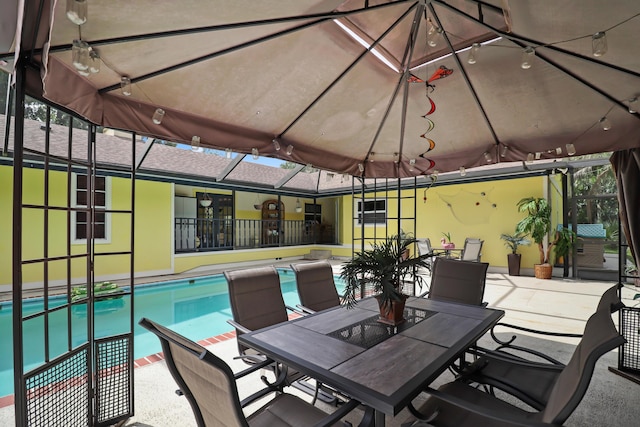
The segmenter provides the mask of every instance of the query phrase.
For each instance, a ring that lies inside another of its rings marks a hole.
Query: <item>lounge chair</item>
[[[419,418],[428,420],[428,425],[436,427],[495,426],[528,425],[529,422],[562,425],[582,400],[590,382],[597,360],[604,354],[622,345],[626,341],[616,330],[609,310],[603,309],[593,314],[587,322],[582,339],[569,362],[558,374],[546,396],[544,405],[538,406],[538,412],[530,412],[509,404],[489,393],[485,393],[461,379],[444,385],[437,390],[427,389],[432,395],[417,411],[410,404],[410,410]],[[489,422],[484,416],[478,415],[478,412],[492,416],[493,420]],[[506,423],[497,422],[495,418],[509,419]],[[529,381],[539,381],[536,377]]]
[[[179,394],[187,398],[199,427],[290,427],[313,426],[351,426],[339,420],[359,405],[358,401],[350,400],[332,414],[328,414],[318,408],[291,394],[283,393],[281,388],[276,384],[266,387],[240,402],[236,380],[261,368],[271,361],[266,360],[235,375],[225,362],[198,344],[144,317],[139,323],[160,338],[164,355],[169,371],[179,387]],[[271,393],[276,393],[275,397],[247,418],[242,409],[247,405]]]
[[[317,262],[291,264],[291,267],[295,274],[297,289],[301,304],[298,307],[307,313],[311,313],[334,307],[340,305],[340,297],[336,289],[331,265],[325,261],[319,261]]]

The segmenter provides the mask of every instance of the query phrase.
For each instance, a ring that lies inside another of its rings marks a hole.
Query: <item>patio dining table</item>
[[[362,300],[352,309],[339,306],[310,315],[238,336],[240,342],[349,395],[375,411],[375,426],[384,426],[386,415],[395,416],[448,367],[450,363],[471,346],[504,315],[504,311],[482,307],[411,297],[406,301],[405,322],[395,327],[378,322],[379,312],[377,300],[371,297]]]

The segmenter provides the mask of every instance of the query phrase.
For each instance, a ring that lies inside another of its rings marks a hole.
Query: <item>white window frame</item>
[[[367,226],[386,226],[387,220],[387,199],[356,199],[354,209],[355,209],[357,213],[357,224]],[[367,215],[372,215],[373,213],[374,219],[382,214],[383,221],[379,222],[375,221],[367,220]],[[365,203],[373,202],[374,209],[370,210],[364,210]],[[381,202],[384,203],[384,209],[377,209],[377,205]]]
[[[96,244],[106,244],[111,243],[111,214],[107,212],[105,215],[105,238],[98,238],[94,239]],[[73,173],[72,176],[73,177],[71,185],[71,205],[74,207],[85,207],[85,205],[79,205],[77,202],[77,194],[78,186],[77,188],[78,176],[86,175],[87,174]],[[71,218],[71,227],[72,243],[77,244],[81,244],[86,243],[87,238],[78,238],[76,234],[77,228],[77,212],[73,212]],[[111,209],[111,177],[105,175],[105,209],[107,210]]]

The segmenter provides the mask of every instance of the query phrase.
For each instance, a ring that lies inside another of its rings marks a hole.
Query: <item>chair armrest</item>
[[[235,328],[245,333],[253,332],[251,330],[234,321],[235,320],[228,319],[227,322],[229,324]]]
[[[309,313],[307,313],[302,310],[295,307],[289,306],[290,305],[285,305],[286,309],[287,309],[292,312],[300,315],[303,316],[307,315]]]
[[[424,390],[434,398],[440,400],[482,417],[488,420],[492,420],[505,423],[509,425],[523,427],[549,427],[553,425],[533,420],[522,417],[516,417],[511,414],[501,413],[497,413],[494,411],[490,411],[483,407],[451,394],[428,387]],[[416,427],[421,425],[419,424],[415,424]],[[486,425],[490,425],[488,421]]]
[[[273,360],[264,358],[263,360],[245,369],[234,374],[234,377],[236,380],[245,376],[258,370],[266,367],[274,363],[274,361]],[[241,358],[243,357],[238,357]]]
[[[306,314],[312,314],[316,313],[316,311],[304,306],[301,304],[297,304],[296,307],[303,311]]]
[[[338,409],[324,418],[312,427],[325,427],[332,426],[338,422],[338,421],[360,405],[359,401],[352,399],[345,403]]]
[[[510,339],[506,340],[502,340],[497,337],[495,333],[495,328],[500,326],[514,329],[545,336],[552,336],[570,338],[582,338],[582,334],[576,334],[553,332],[532,329],[501,322],[496,324],[491,328],[490,333],[492,339],[500,346],[495,350],[500,350],[507,349],[519,351],[533,355],[548,361],[554,364],[562,364],[561,362],[545,354],[535,350],[521,346],[513,345],[513,343],[517,337],[516,335],[512,335]]]

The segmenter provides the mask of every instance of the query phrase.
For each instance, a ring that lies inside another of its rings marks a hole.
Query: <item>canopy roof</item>
[[[189,144],[196,135],[203,147],[273,156],[330,171],[368,177],[401,177],[471,168],[492,163],[554,158],[620,150],[640,146],[640,115],[628,112],[629,100],[640,96],[640,1],[620,0],[613,5],[600,0],[542,1],[530,2],[501,0],[341,1],[297,0],[160,2],[153,0],[88,0],[88,20],[80,26],[67,19],[64,1],[28,0],[13,5],[5,1],[0,7],[3,18],[14,16],[0,31],[0,67],[12,72],[20,52],[31,64],[27,76],[28,93],[74,111],[99,125]],[[72,40],[87,41],[100,67],[99,73],[82,76],[72,64]],[[594,57],[592,35],[604,31],[608,50]],[[533,47],[530,68],[522,69],[523,48]],[[121,91],[122,77],[132,80],[130,96]],[[161,122],[153,123],[152,117],[158,107],[166,112]],[[475,42],[483,45],[474,51],[475,63],[469,64],[470,45]]]

